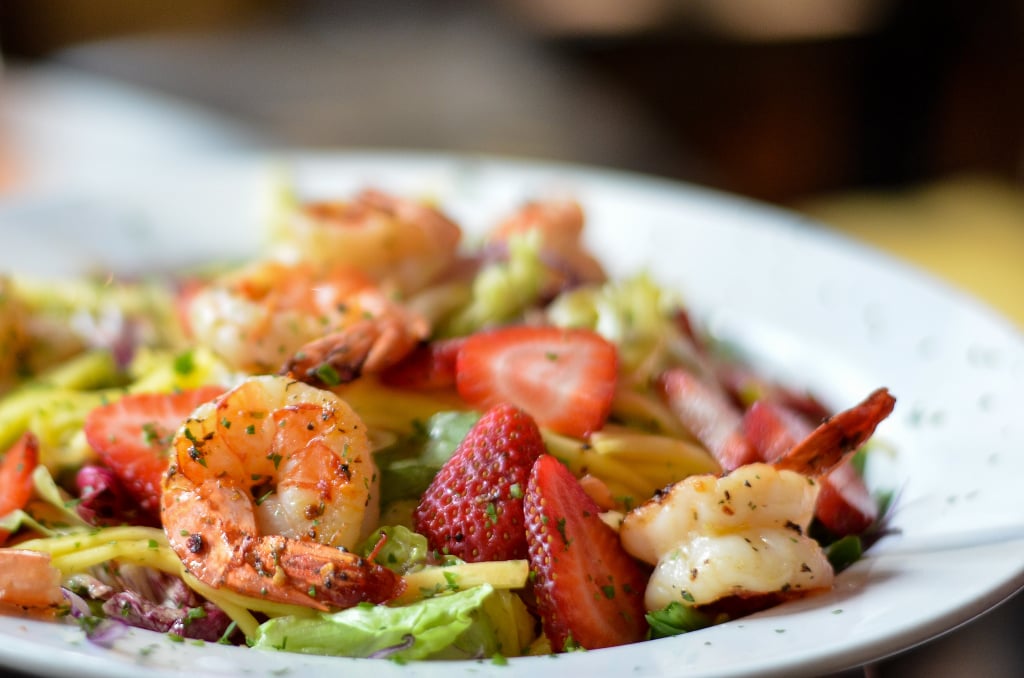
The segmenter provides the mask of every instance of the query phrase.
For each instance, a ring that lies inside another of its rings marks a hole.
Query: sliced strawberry
[[[387,368],[379,376],[383,383],[395,387],[416,390],[427,390],[453,388],[456,383],[456,362],[458,353],[464,341],[463,337],[433,341],[420,345],[405,358],[396,364]]]
[[[527,411],[539,425],[569,436],[584,437],[601,428],[609,413],[616,386],[618,362],[616,346],[590,330],[527,326],[513,326],[468,336],[458,355],[456,369],[457,388],[461,397],[472,406],[485,409],[502,402],[508,402]]]
[[[554,457],[545,454],[538,459],[530,475],[525,502],[527,530],[531,568],[536,576],[534,588],[545,633],[555,651],[563,651],[576,646],[591,649],[632,643],[644,639],[647,628],[643,598],[648,576],[647,570],[622,549],[617,533],[599,518],[599,508],[568,469]]]
[[[878,519],[879,507],[877,501],[871,494],[862,477],[850,460],[846,460],[820,479],[820,489],[816,507],[816,517],[834,536],[842,536],[862,533]]]
[[[677,418],[712,454],[726,472],[748,463],[758,460],[757,452],[743,435],[741,414],[725,394],[683,369],[676,368],[665,371],[659,380],[662,398]]]
[[[530,470],[534,462],[545,450],[539,429],[534,421],[524,411],[503,403],[491,409],[474,425],[451,457],[436,475],[414,512],[414,521],[417,532],[425,535],[431,548],[474,562],[526,558],[527,551],[523,512],[523,498]]]
[[[707,355],[708,351],[706,343],[697,331],[696,326],[687,310],[683,308],[677,308],[673,316],[674,323],[676,327],[689,341],[697,352],[702,355]]]
[[[718,366],[715,371],[719,382],[730,397],[739,407],[743,408],[758,400],[780,405],[808,421],[811,425],[816,425],[831,415],[831,411],[809,392],[797,390],[767,379],[758,374],[747,365],[739,363],[725,363]]]
[[[796,414],[781,406],[766,401],[758,400],[742,415],[742,430],[744,435],[757,452],[759,460],[771,463],[779,459],[783,456],[812,431],[812,427]]]
[[[168,450],[171,439],[185,419],[201,404],[223,393],[224,389],[218,386],[205,386],[200,388],[176,393],[143,393],[127,395],[111,403],[96,408],[87,415],[84,426],[86,438],[104,463],[114,472],[125,488],[144,509],[154,514],[158,512],[161,493],[161,479],[168,466]]]
[[[4,455],[0,465],[0,518],[14,511],[25,508],[33,492],[33,472],[38,465],[39,455],[39,446],[37,437],[27,430]],[[0,529],[0,545],[10,536],[6,530]]]

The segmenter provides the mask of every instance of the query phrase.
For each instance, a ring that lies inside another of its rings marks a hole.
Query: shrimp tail
[[[896,400],[884,387],[871,393],[864,401],[827,419],[782,457],[773,463],[776,468],[796,471],[806,475],[819,476],[824,475],[841,463],[863,445],[873,434],[878,425],[893,411]]]
[[[427,325],[418,318],[410,320],[375,317],[357,321],[341,330],[333,332],[307,343],[288,360],[278,373],[319,388],[327,388],[352,382],[365,373],[376,373],[398,362],[412,351],[430,333]]]
[[[323,610],[348,608],[361,602],[381,603],[400,595],[404,587],[404,581],[390,570],[349,551],[317,542],[286,538],[280,535],[257,535],[254,524],[240,526],[232,519],[249,500],[237,492],[208,492],[213,485],[208,485],[197,494],[209,494],[213,511],[192,524],[199,528],[195,532],[166,530],[171,545],[190,573],[215,588],[222,587],[278,602],[305,606]],[[164,524],[185,524],[178,515],[191,510],[189,495],[196,491],[178,491],[165,495]]]
[[[404,581],[392,571],[359,555],[320,543],[296,540],[276,535],[256,538],[245,557],[258,574],[269,577],[278,585],[285,579],[287,583],[284,587],[276,586],[272,588],[288,591],[295,600],[284,601],[308,605],[313,602],[315,607],[342,609],[364,602],[378,604],[386,602],[401,594],[404,588]]]
[[[374,346],[381,336],[376,324],[370,321],[360,321],[340,331],[333,332],[305,344],[301,349],[291,356],[281,368],[279,374],[322,388],[349,383],[359,378]]]
[[[327,610],[388,601],[404,591],[404,580],[390,570],[349,550],[357,543],[369,516],[377,516],[376,471],[364,425],[348,404],[333,393],[281,377],[265,375],[249,378],[214,401],[198,406],[172,440],[173,458],[162,481],[161,520],[170,545],[188,572],[205,585],[264,600]]]

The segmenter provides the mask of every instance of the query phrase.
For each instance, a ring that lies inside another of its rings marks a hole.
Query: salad
[[[613,281],[583,244],[584,211],[572,200],[527,202],[473,244],[439,205],[369,189],[334,201],[285,196],[260,258],[179,272],[173,279],[42,281],[10,276],[0,279],[0,553],[0,605],[4,612],[81,625],[94,643],[109,644],[131,626],[187,639],[282,651],[397,660],[494,658],[598,649],[693,631],[831,588],[836,572],[856,560],[882,529],[885,499],[871,495],[861,476],[866,443],[896,403],[884,387],[837,413],[795,387],[767,379],[701,329],[680,299],[643,273]]]

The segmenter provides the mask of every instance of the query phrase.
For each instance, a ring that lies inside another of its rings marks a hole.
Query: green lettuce
[[[566,327],[580,327],[594,330],[619,347],[620,357],[627,369],[631,370],[647,360],[651,353],[664,347],[666,337],[678,334],[673,319],[673,311],[681,306],[679,300],[662,289],[647,275],[641,274],[627,279],[610,281],[602,285],[578,288],[559,295],[548,308],[547,316],[555,325]]]
[[[683,333],[676,320],[677,311],[683,308],[681,299],[657,285],[649,275],[640,274],[630,278],[610,281],[601,285],[581,287],[560,294],[547,308],[547,318],[552,324],[562,327],[593,329],[618,347],[622,374],[631,374],[636,384],[644,384],[657,373],[672,365],[683,365],[701,369],[701,360],[690,341]]]
[[[532,640],[534,621],[516,594],[483,585],[478,587],[421,600],[407,606],[393,607],[362,604],[339,612],[311,617],[277,617],[263,623],[254,645],[258,648],[312,654],[357,657],[386,657],[398,661],[430,659],[463,659],[520,655]]]
[[[692,607],[684,605],[678,601],[674,601],[664,608],[647,613],[646,617],[650,630],[650,637],[654,639],[673,636],[708,627],[717,622],[714,618]]]
[[[444,411],[434,415],[412,436],[374,455],[381,473],[382,503],[386,504],[403,499],[418,498],[427,488],[437,472],[454,452],[459,444],[479,418],[479,414],[471,411]]]
[[[31,502],[29,509],[17,509],[0,518],[0,528],[12,534],[23,528],[28,528],[47,536],[53,536],[78,529],[93,529],[74,510],[75,500],[71,499],[57,484],[45,466],[37,466],[32,475],[35,501]]]
[[[229,384],[237,381],[237,377],[220,357],[210,350],[202,347],[196,347],[178,351],[141,348],[136,354],[129,368],[132,378],[127,390],[134,392],[172,392],[197,388],[212,384]]]
[[[485,266],[478,272],[473,281],[470,302],[447,321],[438,334],[444,336],[466,336],[486,327],[506,323],[520,316],[525,310],[538,302],[546,281],[547,271],[541,257],[541,238],[538,232],[533,231],[508,237],[508,259]]]
[[[384,543],[376,553],[375,562],[401,574],[422,568],[426,564],[429,553],[429,547],[426,537],[403,526],[385,526],[377,529],[359,546],[358,552],[367,557],[376,550],[379,542],[383,537]]]

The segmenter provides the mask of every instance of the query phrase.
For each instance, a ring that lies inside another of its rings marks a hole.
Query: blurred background
[[[792,208],[922,266],[986,302],[1019,326],[1024,326],[1024,3],[1016,0],[498,0],[483,3],[466,0],[179,0],[163,3],[122,0],[5,0],[0,5],[0,48],[5,63],[0,88],[0,196],[89,173],[98,163],[159,162],[161,158],[255,148],[398,149],[462,151],[594,164],[688,181]],[[1015,639],[1024,622],[1024,607],[1018,599],[945,638],[865,670],[869,675],[962,675],[968,668],[985,676],[1018,675],[1024,668],[1024,650]]]
[[[1020,192],[1024,159],[1024,3],[1016,0],[544,0],[180,0],[160,3],[123,0],[5,0],[0,6],[0,44],[6,64],[0,111],[0,187],[85,170],[92,164],[169,152],[217,151],[237,146],[432,149],[488,153],[597,164],[686,180],[793,207],[916,262],[980,296],[1019,324],[1024,323],[1024,202]]]

